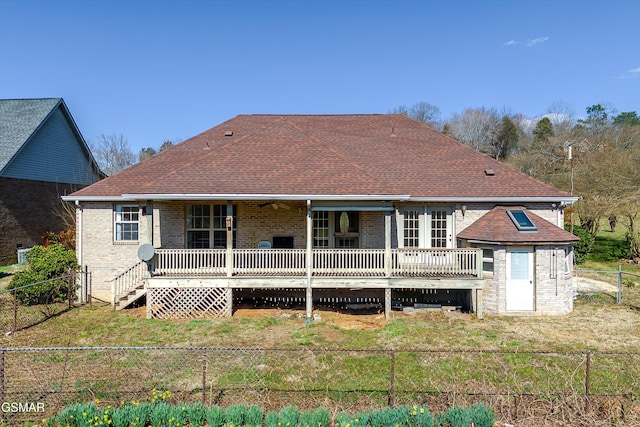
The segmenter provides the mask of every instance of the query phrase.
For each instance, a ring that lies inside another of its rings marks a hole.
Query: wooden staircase
[[[142,297],[146,295],[146,279],[150,276],[146,262],[142,261],[132,266],[117,276],[112,281],[112,307],[116,310],[121,310],[127,307]]]

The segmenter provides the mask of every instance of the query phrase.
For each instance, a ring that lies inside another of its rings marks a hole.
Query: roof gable
[[[380,195],[387,199],[433,200],[438,199],[530,197],[535,198],[571,198],[568,194],[532,178],[422,124],[402,115],[240,115],[135,165],[75,194],[80,197],[118,197],[122,195],[188,195],[217,196],[250,194],[263,196],[280,195],[303,198],[321,195],[353,196]],[[484,172],[492,168],[495,173],[491,177]]]
[[[61,97],[50,99],[32,99],[0,100],[0,176],[14,178],[85,185],[95,182],[103,176]]]
[[[29,138],[38,128],[57,105],[61,102],[61,98],[52,98],[48,99],[14,99],[0,100],[0,171],[2,171],[10,161],[19,151]]]

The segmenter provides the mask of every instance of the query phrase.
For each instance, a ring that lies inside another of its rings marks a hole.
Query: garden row
[[[265,411],[258,405],[235,404],[225,408],[215,405],[207,407],[201,403],[183,404],[171,404],[167,401],[172,395],[167,391],[160,393],[154,390],[151,402],[123,402],[117,407],[98,407],[99,402],[73,404],[64,408],[57,415],[41,421],[47,427],[98,427],[102,426],[123,427],[316,427],[466,427],[472,425],[476,427],[491,427],[497,419],[492,409],[479,403],[466,407],[453,407],[444,412],[433,414],[424,406],[402,406],[355,413],[341,412],[333,416],[327,408],[321,407],[308,411],[303,411],[293,406],[288,406],[276,411]]]

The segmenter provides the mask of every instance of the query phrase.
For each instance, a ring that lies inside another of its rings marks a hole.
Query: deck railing
[[[226,274],[226,249],[157,249],[154,260],[154,274],[163,275],[222,275]]]
[[[306,249],[233,249],[233,274],[238,275],[252,275],[259,276],[263,275],[288,276],[300,276],[305,274],[306,270]]]
[[[115,306],[117,298],[134,290],[139,286],[143,284],[145,279],[149,276],[148,266],[146,262],[140,261],[115,277],[112,281],[112,305]]]
[[[314,275],[329,276],[339,275],[376,276],[385,276],[385,270],[384,257],[385,249],[313,249],[313,266],[312,270]]]
[[[482,257],[480,249],[470,248],[444,249],[390,249],[389,265],[385,265],[385,249],[312,249],[312,276],[363,276],[367,277],[402,276],[468,276],[481,277]],[[307,274],[306,249],[233,249],[231,271],[228,275],[227,249],[157,249],[154,261],[154,275],[223,275],[246,276],[303,276]]]
[[[470,248],[444,249],[424,249],[400,248],[392,251],[392,275],[397,276],[409,276],[426,274],[434,276],[450,276],[457,275],[481,277],[481,272],[482,262],[480,249]]]

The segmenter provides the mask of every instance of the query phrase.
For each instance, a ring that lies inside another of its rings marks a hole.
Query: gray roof
[[[42,99],[6,99],[0,100],[0,172],[19,151],[55,108],[62,102],[62,98],[44,98]]]

